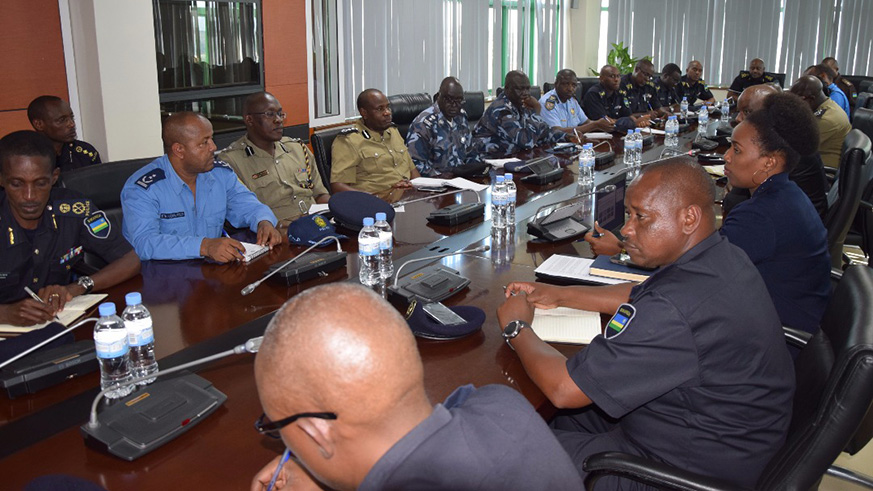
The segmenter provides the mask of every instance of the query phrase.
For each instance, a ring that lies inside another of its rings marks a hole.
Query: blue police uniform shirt
[[[530,149],[540,145],[551,144],[566,140],[566,134],[552,129],[537,113],[526,107],[516,108],[507,97],[505,93],[501,93],[485,111],[473,131],[474,147],[479,155],[494,158],[505,157],[521,151]]]
[[[411,158],[417,169],[422,176],[436,176],[445,172],[451,172],[452,168],[464,165],[478,159],[472,147],[473,139],[466,112],[462,107],[460,114],[451,120],[447,119],[440,109],[438,103],[434,103],[431,107],[426,108],[414,119],[409,128],[406,139],[406,144]]]
[[[468,385],[456,389],[443,403],[435,406],[432,414],[392,446],[373,466],[359,487],[359,491],[398,489],[431,490],[487,490],[500,491],[512,489],[527,490],[582,490],[583,486],[581,478],[569,457],[541,417],[520,393],[506,386],[490,385],[478,388]]]
[[[624,304],[605,328],[605,332],[567,362],[568,371],[577,385],[596,405],[595,409],[618,421],[607,433],[555,430],[557,436],[578,466],[591,452],[613,447],[704,475],[722,478],[751,488],[766,465],[783,444],[790,421],[795,381],[794,371],[778,317],[761,277],[743,251],[715,232],[670,264],[665,266],[631,291],[630,304]],[[579,418],[579,412],[558,416],[555,421]]]
[[[831,83],[828,87],[830,91],[829,97],[835,102],[846,112],[847,116],[851,118],[851,111],[849,101],[846,95],[835,83]]]
[[[766,180],[748,200],[736,205],[725,219],[721,232],[733,244],[745,251],[762,276],[783,325],[813,333],[817,331],[830,296],[830,258],[827,245],[827,232],[817,211],[803,191],[793,182],[789,181],[787,173],[779,173]]]
[[[123,233],[142,260],[159,259],[187,259],[200,258],[200,246],[203,238],[217,238],[221,236],[225,219],[236,228],[248,227],[255,233],[259,222],[266,220],[275,226],[278,220],[269,208],[258,201],[255,195],[239,182],[230,166],[220,161],[215,161],[215,166],[210,171],[198,174],[196,180],[196,200],[190,189],[175,172],[168,158],[165,154],[146,166],[127,180],[121,192],[123,214]]]
[[[540,101],[542,107],[540,115],[550,126],[555,127],[569,128],[578,126],[589,120],[576,98],[571,96],[567,101],[562,102],[556,92],[556,88],[552,90],[543,95]]]

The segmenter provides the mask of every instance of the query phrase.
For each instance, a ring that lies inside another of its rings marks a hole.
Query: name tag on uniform
[[[185,216],[185,212],[183,211],[179,211],[181,212],[167,213],[161,213],[160,216],[161,219],[168,219],[181,218]]]

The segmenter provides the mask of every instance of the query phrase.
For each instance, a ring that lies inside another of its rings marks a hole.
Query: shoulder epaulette
[[[138,178],[135,182],[135,184],[147,190],[150,186],[159,181],[166,179],[165,171],[160,168],[156,168],[147,172]]]
[[[91,212],[91,201],[83,198],[75,199],[57,199],[53,201],[53,208],[55,209],[58,216],[68,216],[81,217],[89,215]]]
[[[826,113],[827,109],[826,107],[821,107],[813,113],[815,117],[820,119]]]
[[[347,135],[355,133],[357,133],[360,131],[356,128],[354,127],[350,127],[344,129],[339,132],[339,135]]]
[[[214,159],[214,167],[216,168],[220,168],[228,170],[233,171],[232,167],[229,164],[222,160],[218,159]]]
[[[750,76],[750,72],[745,70],[741,70],[739,76],[742,78],[749,78]]]

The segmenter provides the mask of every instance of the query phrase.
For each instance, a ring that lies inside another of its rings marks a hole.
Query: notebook
[[[625,280],[619,280],[591,275],[589,270],[594,260],[580,257],[554,254],[541,264],[535,271],[535,275],[539,278],[562,284],[612,284],[625,283]]]
[[[244,262],[250,262],[259,257],[265,254],[271,250],[268,246],[263,246],[251,243],[241,242],[245,248],[244,257]]]
[[[549,342],[580,344],[589,344],[594,337],[601,334],[601,318],[599,313],[562,307],[552,309],[536,309],[534,315],[532,326],[533,331],[543,340]]]
[[[57,313],[61,323],[66,326],[70,326],[81,317],[90,309],[102,300],[108,296],[102,293],[100,294],[88,294],[75,297],[65,305],[64,311]],[[5,324],[0,324],[0,335],[17,335],[43,328],[51,322],[47,322],[30,326],[16,326]]]
[[[611,262],[611,257],[606,255],[601,255],[596,257],[589,269],[591,275],[614,279],[618,279],[638,282],[642,282],[649,278],[656,271],[642,269],[635,267],[618,264]]]

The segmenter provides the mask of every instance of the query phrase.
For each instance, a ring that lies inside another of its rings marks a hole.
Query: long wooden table
[[[85,477],[109,489],[246,488],[255,472],[281,451],[281,444],[258,435],[252,425],[261,412],[252,372],[252,355],[241,355],[217,362],[196,371],[228,396],[226,403],[192,430],[133,463],[85,447],[78,426],[84,423],[98,384],[97,373],[81,377],[39,393],[12,400],[0,395],[0,472],[4,477],[4,489],[18,489],[38,475],[61,473]],[[354,279],[357,275],[357,237],[351,237],[341,245],[349,254],[347,269],[291,287],[265,281],[252,295],[241,297],[240,289],[261,277],[269,266],[302,252],[302,247],[282,246],[250,264],[217,265],[198,261],[144,263],[143,274],[110,290],[108,300],[122,306],[124,293],[139,290],[154,319],[157,356],[163,369],[227,349],[261,334],[273,313],[288,299],[306,288],[325,283]],[[503,286],[514,280],[534,280],[534,269],[553,253],[591,256],[587,243],[579,240],[538,244],[525,232],[527,220],[539,206],[572,196],[577,172],[570,167],[559,182],[544,186],[519,185],[516,229],[504,246],[488,252],[442,259],[443,264],[458,270],[471,280],[470,287],[444,302],[448,305],[473,305],[483,309],[488,317],[481,331],[463,339],[451,341],[417,341],[424,364],[427,393],[433,403],[441,401],[460,385],[506,384],[517,389],[546,416],[554,410],[525,372],[516,355],[504,344],[496,318],[496,309],[503,301]],[[410,204],[395,219],[395,265],[403,264],[405,258],[433,255],[435,250],[459,250],[470,245],[491,244],[489,210],[483,218],[452,228],[428,225],[425,218],[431,211],[455,202],[474,199],[468,192]],[[614,166],[597,173],[598,185],[623,168],[619,155]],[[661,153],[661,139],[644,153],[644,161],[655,160]],[[426,195],[413,190],[391,195],[388,200],[409,199]],[[555,345],[567,355],[577,352],[579,346]],[[690,148],[691,133],[680,137],[684,150]],[[620,155],[620,139],[616,136],[612,145]],[[486,202],[491,194],[487,190],[479,193]],[[78,337],[90,338],[89,326]]]

